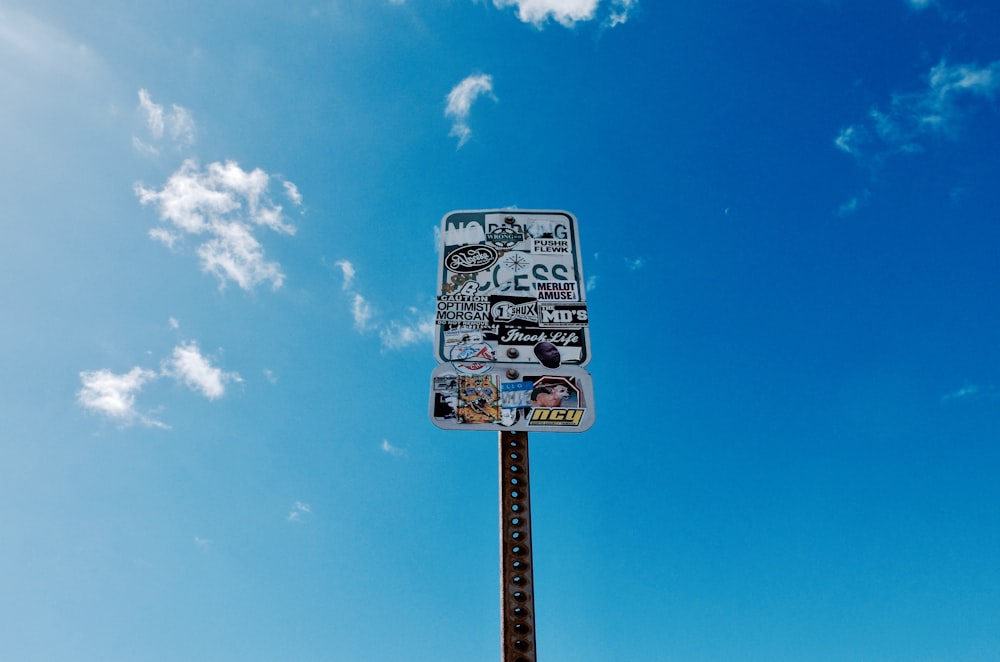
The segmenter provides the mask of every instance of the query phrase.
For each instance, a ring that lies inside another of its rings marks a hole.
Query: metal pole
[[[534,603],[529,485],[528,436],[527,432],[501,431],[499,435],[501,557],[501,645],[502,662],[536,662]]]

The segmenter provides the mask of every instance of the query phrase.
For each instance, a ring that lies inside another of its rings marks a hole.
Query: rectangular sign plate
[[[594,421],[594,401],[591,375],[580,366],[563,366],[552,369],[539,365],[472,361],[458,364],[441,364],[433,371],[429,408],[430,419],[439,428],[450,430],[508,430],[550,432],[582,432],[590,428]]]
[[[552,368],[568,365],[586,366],[590,359],[589,327],[576,217],[566,211],[481,210],[451,212],[442,218],[436,317],[435,355],[438,362],[500,362],[534,364]]]

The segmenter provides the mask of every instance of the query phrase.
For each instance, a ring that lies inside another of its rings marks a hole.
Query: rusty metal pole
[[[534,602],[528,454],[528,432],[500,431],[499,436],[500,491],[501,564],[501,645],[502,662],[536,662]]]

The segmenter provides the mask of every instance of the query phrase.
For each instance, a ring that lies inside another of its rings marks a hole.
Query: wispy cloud
[[[925,142],[929,137],[957,138],[967,116],[983,104],[994,100],[1000,87],[1000,60],[985,66],[973,64],[949,64],[943,60],[929,71],[924,88],[917,91],[894,94],[887,108],[872,108],[866,122],[849,126],[841,130],[834,143],[837,148],[856,157],[869,156],[879,157],[892,152],[910,153],[923,151],[926,147]]]
[[[303,201],[302,196],[297,187],[293,182],[288,181],[284,181],[283,184],[286,194],[290,201],[296,206],[301,206]]]
[[[355,327],[360,331],[364,331],[369,329],[369,322],[373,316],[372,308],[364,296],[358,293],[354,293],[352,299],[352,304],[351,309]]]
[[[936,3],[936,0],[906,0],[907,4],[914,9],[919,11],[927,8]]]
[[[210,545],[212,541],[198,536],[196,536],[192,539],[195,545],[199,550],[207,550]]]
[[[468,119],[472,105],[481,95],[486,95],[496,101],[493,91],[492,76],[485,74],[473,74],[464,79],[453,88],[447,96],[447,103],[445,111],[445,117],[451,118],[453,122],[449,135],[457,137],[459,141],[458,147],[461,148],[469,139],[472,133],[468,123]]]
[[[991,386],[981,386],[973,384],[967,384],[954,391],[947,393],[941,397],[941,401],[945,403],[985,398],[995,399],[1000,395],[995,387]]]
[[[152,142],[156,143],[162,141],[166,137],[178,148],[193,145],[195,141],[196,125],[191,111],[174,103],[168,110],[161,105],[154,102],[149,92],[145,89],[140,89],[138,93],[139,101],[139,110],[144,117]],[[147,143],[137,137],[133,137],[133,145],[137,151],[154,155],[159,153],[159,149],[153,144]]]
[[[641,257],[630,258],[626,257],[625,260],[627,268],[631,271],[636,271],[644,267],[646,262],[645,258]]]
[[[127,373],[117,374],[105,369],[94,371],[85,371],[80,373],[82,386],[77,395],[77,402],[86,409],[116,421],[123,426],[139,423],[149,426],[167,428],[165,424],[139,412],[136,408],[136,396],[146,384],[157,379],[158,373],[139,367],[134,367]]]
[[[835,146],[840,150],[848,154],[855,156],[859,156],[864,145],[868,141],[867,132],[863,126],[853,125],[842,129],[840,133],[834,141]]]
[[[380,339],[383,350],[397,350],[423,342],[430,342],[433,338],[435,326],[433,312],[424,312],[414,307],[410,307],[402,318],[387,321],[379,320],[376,310],[364,295],[359,292],[355,286],[357,273],[353,264],[347,260],[339,260],[335,264],[343,276],[342,288],[350,297],[350,309],[355,329],[360,333],[376,332]]]
[[[255,230],[263,228],[290,235],[295,233],[295,228],[286,222],[280,205],[273,204],[269,197],[270,176],[261,169],[246,172],[234,161],[210,163],[203,172],[194,160],[188,159],[168,180],[162,189],[155,190],[136,183],[135,192],[142,205],[153,205],[161,220],[170,224],[167,228],[153,228],[149,236],[171,248],[186,236],[196,237],[199,242],[196,250],[201,262],[202,270],[217,277],[222,289],[231,280],[247,291],[266,281],[276,290],[285,280],[279,264],[265,260],[263,248],[254,235]]]
[[[853,196],[843,203],[840,206],[837,211],[837,215],[842,218],[852,215],[860,210],[867,202],[870,195],[869,191],[865,190],[861,195]]]
[[[311,514],[311,506],[306,503],[296,501],[293,505],[290,511],[286,517],[287,521],[295,523],[303,523],[305,517]]]
[[[356,275],[356,271],[352,263],[346,260],[340,260],[335,263],[335,266],[340,267],[343,277],[342,289],[349,292],[353,287],[354,279]]]
[[[891,156],[920,153],[932,147],[934,139],[956,140],[961,137],[968,117],[972,114],[992,105],[1000,88],[1000,60],[984,66],[976,64],[949,64],[943,59],[927,73],[925,86],[918,90],[893,94],[888,105],[884,107],[873,107],[864,121],[843,128],[832,142],[835,148],[855,158],[860,166],[871,169],[872,178]],[[870,194],[866,191],[863,195],[853,197],[839,207],[836,214],[842,217],[855,213],[867,200]]]
[[[634,11],[638,8],[639,4],[638,0],[612,0],[610,12],[602,25],[606,28],[613,28],[626,23],[629,19]]]
[[[383,347],[387,349],[399,349],[423,342],[431,341],[434,337],[435,325],[435,318],[433,313],[422,313],[417,309],[412,307],[408,310],[409,318],[406,322],[393,320],[382,326],[379,332]]]
[[[233,382],[239,383],[243,381],[237,372],[224,372],[220,369],[212,365],[208,359],[202,355],[196,342],[188,342],[175,347],[170,358],[164,361],[162,371],[164,375],[170,376],[184,383],[192,390],[199,392],[210,400],[214,400],[224,395],[226,384]]]
[[[383,452],[389,455],[396,457],[402,457],[406,454],[404,450],[393,445],[386,439],[383,439],[380,447]]]

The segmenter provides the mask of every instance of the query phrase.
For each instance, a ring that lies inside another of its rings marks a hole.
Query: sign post
[[[502,662],[536,662],[528,448],[528,431],[583,432],[594,424],[594,400],[591,376],[584,368],[590,360],[589,320],[576,217],[565,211],[478,210],[450,212],[442,218],[436,311],[435,356],[439,364],[433,372],[428,415],[435,426],[449,430],[497,430],[499,434],[501,554]]]
[[[528,452],[528,434],[524,432],[499,432],[501,551],[501,662],[536,662],[535,643],[534,593],[533,577]]]

